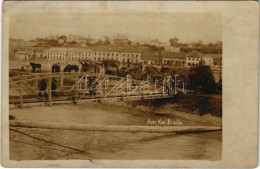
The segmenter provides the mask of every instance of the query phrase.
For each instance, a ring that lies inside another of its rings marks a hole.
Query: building
[[[149,47],[139,46],[143,48],[141,52],[141,59],[144,65],[160,65],[161,61],[161,57],[160,52],[156,51],[153,49]]]
[[[81,35],[70,34],[67,38],[67,42],[70,43],[74,43],[81,42],[81,39],[85,38]]]
[[[29,55],[28,52],[22,51],[18,51],[20,52],[16,52],[14,56],[14,59],[19,60],[28,60],[29,59]]]
[[[186,67],[186,54],[184,53],[177,53],[171,52],[163,51],[161,52],[162,58],[162,64],[165,66],[180,67]]]
[[[28,58],[39,59],[44,59],[44,51],[50,47],[46,44],[44,43],[38,43],[32,47],[31,57]]]
[[[10,40],[9,45],[9,55],[11,59],[16,59],[15,54],[18,52],[26,52],[27,54],[28,59],[32,59],[43,58],[43,54],[45,50],[49,48],[48,45],[45,44],[41,42],[30,41],[26,41],[20,40],[19,41],[15,40],[16,41]]]
[[[123,34],[117,34],[113,36],[110,38],[110,43],[113,45],[128,45],[129,43],[129,41],[127,37]]]
[[[204,54],[204,57],[207,58],[211,58],[212,64],[213,67],[216,68],[221,68],[222,66],[222,54]]]
[[[163,46],[165,51],[169,52],[180,53],[180,47],[175,47],[170,45],[167,45]]]
[[[38,42],[29,41],[19,40],[21,41],[16,41],[10,40],[9,43],[9,56],[11,59],[14,58],[15,54],[16,53],[21,51],[26,52],[28,53],[28,57],[31,57],[32,52],[33,48],[33,46],[37,44]]]
[[[56,47],[52,47],[44,51],[44,57],[48,59],[49,60],[65,60],[69,61],[86,60],[92,60],[93,58],[93,50],[89,49],[81,48],[74,48]]]
[[[199,66],[200,62],[202,59],[202,53],[201,53],[197,51],[193,51],[189,53],[186,55],[186,67],[197,66]]]
[[[142,62],[142,58],[141,55],[142,51],[146,48],[140,47],[128,46],[128,47],[122,50],[121,52],[121,56],[120,60],[121,62],[125,62],[130,61],[130,63],[135,63]]]
[[[93,60],[96,61],[100,61],[109,59],[112,60],[117,60],[121,62],[122,62],[121,51],[126,48],[125,46],[111,45],[100,45],[92,47],[93,51]]]
[[[186,67],[195,66],[199,66],[201,64],[208,66],[215,67],[221,67],[222,65],[222,55],[220,54],[206,54],[196,51],[192,51],[186,55]]]
[[[97,45],[99,46],[85,47],[52,47],[44,51],[44,56],[46,59],[53,60],[89,60],[94,61],[113,60],[117,60],[117,61],[126,63],[128,62],[132,63],[136,63],[143,62],[144,57],[147,58],[147,55],[151,56],[154,51],[149,53],[148,55],[147,51],[147,47],[140,47],[142,46],[137,47],[131,46],[109,45]],[[143,58],[142,55],[144,56]]]

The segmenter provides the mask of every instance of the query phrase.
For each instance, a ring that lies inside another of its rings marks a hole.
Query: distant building
[[[180,53],[180,47],[174,47],[170,45],[168,45],[170,46],[167,45],[163,46],[165,51],[169,52]]]
[[[197,66],[199,66],[199,64],[202,59],[202,54],[200,52],[196,51],[193,51],[189,53],[186,55],[186,67]]]
[[[33,56],[30,58],[39,59],[44,59],[44,51],[50,47],[46,44],[44,43],[38,43],[32,47],[32,52],[31,56]]]
[[[216,68],[218,68],[222,67],[222,54],[203,54],[203,57],[206,58],[210,58],[210,59],[212,62],[212,66]]]
[[[44,51],[44,57],[48,59],[49,60],[75,60],[73,61],[82,60],[91,60],[93,58],[92,53],[93,55],[93,51],[91,49],[77,48],[71,48],[57,47],[53,47]]]
[[[67,38],[67,42],[70,43],[74,43],[72,42],[76,43],[81,42],[83,41],[81,40],[85,38],[81,35],[70,34]]]
[[[141,53],[141,57],[144,65],[160,65],[161,61],[161,57],[159,52],[156,51],[151,48],[147,47],[144,47],[142,46],[143,49]]]
[[[97,45],[99,46],[92,47],[93,51],[93,60],[96,61],[100,61],[109,59],[111,60],[115,60],[122,61],[121,58],[121,53],[120,53],[123,49],[127,48],[122,46],[105,45]]]
[[[14,56],[14,59],[21,60],[28,60],[29,59],[28,55],[29,56],[28,52],[22,51],[18,51],[20,52],[16,52]]]
[[[122,50],[121,53],[121,62],[127,62],[129,59],[130,63],[137,63],[142,61],[142,59],[141,54],[144,49],[145,48],[140,47],[128,46],[128,47]]]
[[[85,38],[79,38],[74,41],[79,44],[85,44],[83,45],[87,44],[87,39]]]
[[[220,54],[206,54],[196,51],[192,51],[186,55],[186,67],[195,66],[199,66],[200,63],[202,63],[207,66],[216,67],[221,67],[222,65],[222,55]],[[199,62],[202,61],[204,62]]]
[[[186,54],[182,53],[177,53],[164,51],[160,54],[162,55],[162,64],[165,66],[180,67],[186,67]]]
[[[9,45],[9,55],[11,59],[14,58],[16,58],[15,55],[18,52],[27,52],[28,54],[28,59],[31,59],[42,58],[43,54],[43,51],[49,47],[44,44],[39,42],[29,41],[22,41],[24,40],[18,41],[14,41],[10,40]]]
[[[117,34],[113,36],[110,38],[110,41],[113,46],[114,45],[128,45],[129,43],[129,41],[127,37],[123,34]]]
[[[65,42],[65,40],[61,38],[59,39],[58,40],[59,45],[60,44],[64,44]]]

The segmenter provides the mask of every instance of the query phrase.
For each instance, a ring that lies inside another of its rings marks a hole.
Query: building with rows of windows
[[[89,49],[79,48],[74,48],[56,47],[52,47],[44,51],[44,57],[48,59],[49,60],[84,60],[91,60],[93,57],[93,50]]]
[[[90,48],[85,48],[81,47],[74,48],[56,47],[52,47],[44,51],[44,57],[49,60],[83,60],[100,61],[109,59],[112,60],[117,60],[121,62],[126,62],[130,61],[132,63],[142,62],[141,56],[141,52],[140,48],[136,47],[111,46],[109,45],[107,46],[98,46]]]

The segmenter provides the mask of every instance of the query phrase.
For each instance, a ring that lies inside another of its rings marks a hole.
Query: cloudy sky
[[[221,18],[222,17],[206,13],[177,14],[155,13],[151,14],[143,13],[111,13],[71,14],[56,14],[47,13],[39,14],[29,14],[26,13],[22,14],[14,14],[10,15],[9,25],[10,37],[15,38],[22,38],[26,40],[32,39],[38,37],[46,37],[50,35],[63,35],[76,34],[98,38],[102,38],[106,35],[111,36],[118,33],[127,35],[130,40],[143,39],[158,39],[164,42],[168,41],[171,37],[178,37],[180,42],[188,42],[201,40],[206,43],[211,42],[215,42],[222,39],[222,33]]]

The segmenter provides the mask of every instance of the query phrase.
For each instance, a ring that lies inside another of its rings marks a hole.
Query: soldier
[[[47,84],[45,79],[42,79],[40,83],[39,84],[40,93],[39,91],[39,97],[41,97],[42,93],[43,91],[46,99],[47,97],[47,92],[46,94]]]

